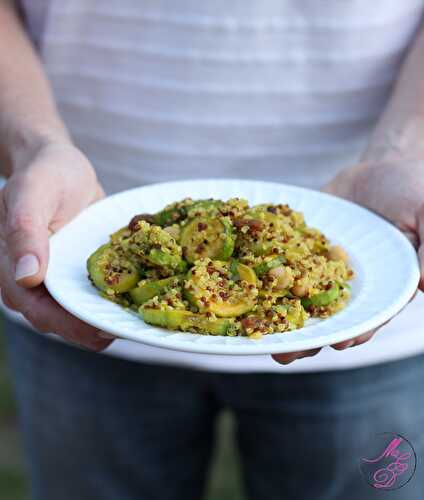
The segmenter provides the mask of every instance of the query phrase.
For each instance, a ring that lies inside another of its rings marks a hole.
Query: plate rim
[[[282,183],[250,179],[228,178],[211,178],[187,179],[142,185],[118,192],[97,201],[85,209],[51,237],[50,242],[59,238],[61,233],[67,230],[71,222],[73,227],[77,223],[78,218],[94,207],[98,208],[102,204],[109,204],[111,200],[133,192],[151,188],[168,188],[174,185],[214,182],[222,183],[229,182],[234,182],[256,186],[279,187],[283,189],[333,199],[338,203],[353,207],[357,210],[364,211],[374,217],[381,220],[411,256],[411,263],[415,260],[414,273],[411,265],[411,272],[400,297],[391,307],[384,310],[359,324],[345,329],[339,334],[332,334],[331,344],[323,341],[323,335],[318,336],[315,341],[312,337],[300,340],[298,344],[307,342],[307,347],[300,347],[295,343],[273,342],[257,344],[255,340],[251,339],[252,345],[231,343],[197,343],[174,339],[171,343],[169,337],[155,336],[154,332],[157,327],[143,323],[148,327],[142,339],[131,334],[119,332],[112,324],[106,331],[115,335],[119,339],[128,340],[152,346],[179,351],[195,353],[226,355],[255,355],[287,353],[327,346],[355,337],[380,326],[398,314],[409,302],[414,295],[419,283],[420,275],[418,260],[415,249],[403,233],[394,225],[376,213],[367,208],[346,199],[324,192],[305,187]],[[48,267],[44,282],[47,289],[54,299],[66,310],[79,319],[99,329],[104,329],[104,323],[92,318],[88,321],[86,316],[71,306],[65,306],[59,287],[55,287],[55,281]],[[178,335],[184,332],[161,329]],[[122,309],[119,305],[108,302],[108,306],[118,307]],[[205,338],[219,338],[219,336],[204,335]],[[233,339],[237,342],[237,337],[221,337],[225,339]],[[302,328],[288,333],[294,334]]]

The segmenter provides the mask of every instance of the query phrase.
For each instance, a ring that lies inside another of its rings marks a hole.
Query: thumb
[[[420,268],[420,272],[421,276],[419,286],[420,290],[424,291],[424,205],[420,210],[418,214],[418,232],[420,243],[418,250],[418,257]]]
[[[32,188],[8,189],[4,197],[5,216],[4,221],[4,237],[10,264],[10,272],[18,284],[26,288],[35,287],[42,283],[47,270],[49,249],[49,232],[48,227],[50,222],[49,211],[49,203],[45,191],[41,193],[34,184]]]

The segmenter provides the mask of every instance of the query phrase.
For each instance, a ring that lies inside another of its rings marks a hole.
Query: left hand
[[[339,173],[328,185],[324,187],[324,191],[349,200],[366,207],[387,219],[397,226],[411,242],[417,251],[421,270],[421,280],[418,288],[424,291],[424,157],[415,159],[387,159],[383,161],[362,163],[346,169]],[[288,364],[297,359],[312,356],[318,353],[320,349],[299,352],[273,355],[274,360],[282,364]],[[334,349],[341,350],[362,344],[371,339],[378,329],[365,333],[355,338],[332,345]]]
[[[15,166],[14,171],[0,192],[0,295],[6,307],[21,313],[38,332],[55,333],[71,343],[96,351],[101,351],[111,344],[113,337],[81,321],[62,308],[51,296],[43,284],[48,264],[49,254],[49,235],[61,228],[86,207],[103,197],[103,191],[97,179],[95,171],[86,157],[72,143],[43,141],[27,149]]]

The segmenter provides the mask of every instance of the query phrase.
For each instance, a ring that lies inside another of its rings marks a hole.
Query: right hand
[[[55,333],[72,343],[97,351],[103,350],[113,341],[113,337],[92,327],[76,318],[62,308],[50,295],[43,284],[47,268],[49,255],[49,236],[67,223],[87,206],[104,196],[103,191],[97,180],[93,167],[82,153],[72,145],[67,143],[48,143],[38,148],[18,165],[0,193],[0,285],[2,299],[6,306],[21,313],[38,331]]]

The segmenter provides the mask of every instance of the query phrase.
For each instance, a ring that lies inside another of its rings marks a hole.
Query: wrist
[[[36,129],[29,129],[21,128],[13,133],[7,134],[7,139],[4,146],[10,161],[10,174],[21,169],[26,167],[37,154],[43,149],[54,145],[69,146],[73,146],[69,135],[63,126],[55,127],[40,127]]]
[[[412,160],[424,159],[424,116],[420,115],[416,115],[396,124],[387,126],[383,123],[376,129],[365,151],[361,157],[361,161],[365,163],[383,163],[406,162]]]
[[[355,202],[359,202],[360,195],[367,177],[367,171],[370,167],[368,163],[362,162],[345,168],[338,173],[332,180],[331,182],[324,187],[324,191],[349,200]]]

